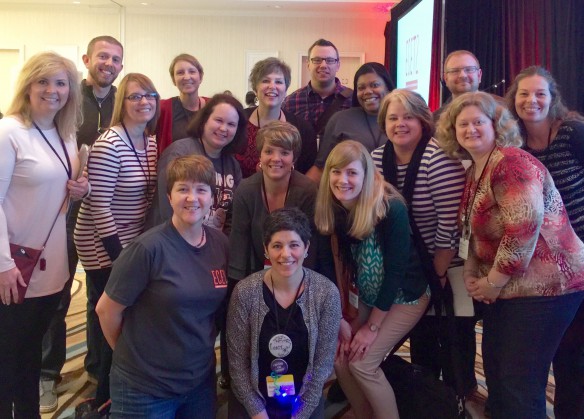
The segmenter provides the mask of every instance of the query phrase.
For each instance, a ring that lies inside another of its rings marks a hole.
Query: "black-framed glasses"
[[[339,60],[338,58],[326,57],[327,58],[319,57],[313,57],[309,59],[312,64],[319,65],[324,61],[328,65],[332,65],[338,62]]]
[[[445,70],[445,73],[451,75],[459,74],[462,70],[466,74],[472,74],[476,73],[479,69],[479,67],[477,66],[465,66],[467,67],[453,68]]]
[[[158,94],[154,92],[149,92],[151,93],[139,94],[135,93],[130,95],[124,98],[132,102],[139,102],[143,99],[141,98],[146,98],[147,101],[154,101],[158,98]]]

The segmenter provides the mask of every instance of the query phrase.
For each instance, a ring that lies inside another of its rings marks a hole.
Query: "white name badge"
[[[469,238],[461,237],[459,244],[458,256],[463,259],[466,260],[468,259],[468,255],[470,242]]]
[[[290,354],[292,349],[292,341],[287,335],[283,334],[276,334],[270,339],[269,344],[269,350],[272,355],[277,358],[283,358]]]
[[[350,290],[349,291],[349,304],[356,309],[358,309],[359,301],[359,296],[354,292]]]

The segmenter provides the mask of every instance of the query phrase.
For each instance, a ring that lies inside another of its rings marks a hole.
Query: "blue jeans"
[[[489,401],[492,419],[546,419],[545,392],[550,365],[563,334],[574,317],[577,310],[584,297],[584,291],[561,296],[549,297],[530,297],[500,300],[486,308],[484,317],[483,354],[485,376],[489,394]]]
[[[155,397],[133,388],[118,374],[115,367],[110,371],[110,388],[111,400],[110,419],[133,419],[137,418],[146,419],[214,419],[216,414],[216,388],[214,372],[201,384],[187,394],[170,398]]]

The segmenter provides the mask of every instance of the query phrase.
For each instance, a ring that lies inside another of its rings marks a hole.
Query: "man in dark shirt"
[[[340,67],[340,62],[338,50],[332,42],[320,38],[308,49],[308,69],[312,78],[306,86],[295,91],[286,98],[283,105],[284,110],[293,113],[312,124],[318,136],[322,135],[327,122],[334,112],[351,107],[352,89],[342,85],[336,75]]]
[[[112,36],[99,36],[89,42],[87,52],[82,58],[88,72],[87,78],[81,82],[83,123],[79,128],[77,134],[78,147],[84,144],[91,146],[99,136],[109,127],[113,109],[116,88],[112,85],[123,67],[123,45]],[[78,260],[73,240],[73,233],[81,200],[73,204],[67,222],[67,239],[70,277],[64,288],[60,304],[43,339],[43,347],[40,389],[40,413],[54,412],[58,406],[56,383],[61,380],[60,373],[66,359],[66,326],[65,319],[71,300],[71,288]],[[85,368],[90,376],[96,376],[99,363],[98,354],[99,342],[95,342],[95,330],[99,328],[99,323],[93,307],[88,304],[87,311],[87,355],[85,359]],[[91,284],[87,284],[87,293],[91,292]]]

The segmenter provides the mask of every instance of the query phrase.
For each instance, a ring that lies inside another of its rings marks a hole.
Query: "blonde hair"
[[[434,123],[432,114],[423,97],[417,93],[406,89],[395,89],[387,95],[386,95],[382,102],[378,115],[378,124],[383,133],[386,131],[386,119],[389,106],[392,101],[399,102],[406,110],[410,114],[420,121],[422,128],[422,138],[432,136],[434,129]]]
[[[146,124],[146,133],[149,135],[154,135],[156,131],[156,126],[160,113],[160,97],[152,81],[145,75],[138,73],[128,73],[122,80],[120,83],[116,93],[115,100],[110,127],[121,125],[125,116],[125,111],[124,102],[128,93],[128,84],[131,82],[135,82],[148,93],[157,93],[155,114],[151,120]]]
[[[461,147],[456,138],[456,120],[464,108],[468,106],[475,106],[491,120],[493,125],[496,137],[495,141],[497,146],[504,147],[514,146],[518,147],[522,145],[522,139],[520,135],[518,125],[507,109],[498,103],[491,95],[481,92],[469,92],[461,95],[452,101],[447,107],[441,115],[436,130],[436,137],[442,149],[450,156],[456,158],[470,158],[469,153]]]
[[[15,92],[12,102],[7,111],[7,115],[18,116],[27,127],[31,127],[33,122],[30,98],[30,89],[32,84],[43,78],[52,77],[62,71],[66,73],[69,85],[69,94],[65,105],[55,114],[54,121],[60,134],[65,141],[75,141],[76,132],[82,121],[80,83],[77,70],[72,61],[54,52],[41,52],[31,57],[24,65],[18,77],[16,84]]]
[[[389,200],[398,199],[403,202],[403,198],[395,188],[385,181],[381,175],[376,169],[368,150],[360,143],[353,140],[345,140],[333,148],[326,161],[317,195],[315,211],[315,224],[320,233],[327,235],[334,233],[335,223],[334,205],[341,205],[333,195],[330,185],[330,173],[332,169],[345,167],[355,161],[360,161],[363,166],[364,174],[363,185],[356,204],[349,213],[350,226],[348,235],[361,240],[371,234],[379,221],[384,218],[389,208]]]

